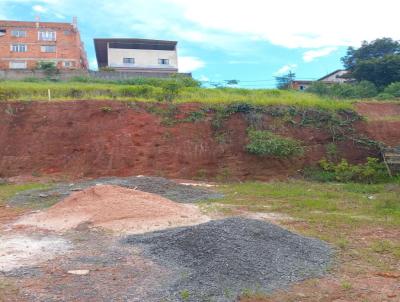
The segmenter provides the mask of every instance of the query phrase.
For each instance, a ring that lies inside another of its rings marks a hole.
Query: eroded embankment
[[[353,162],[363,162],[367,156],[376,155],[376,151],[367,139],[377,139],[391,143],[400,140],[400,131],[392,129],[388,137],[361,121],[351,112],[342,112],[334,117],[317,110],[302,110],[286,107],[269,107],[260,111],[245,105],[237,105],[232,109],[207,110],[199,104],[168,105],[164,104],[132,103],[113,101],[70,101],[49,103],[41,102],[0,102],[0,177],[28,174],[38,175],[53,174],[69,175],[75,177],[105,176],[110,175],[123,176],[139,174],[156,175],[179,178],[204,177],[269,179],[286,177],[294,174],[305,166],[316,162],[326,155],[328,144],[335,142],[337,155]],[[245,149],[248,139],[246,130],[249,126],[268,130],[278,134],[299,140],[305,147],[305,155],[290,159],[259,157],[248,153]],[[361,137],[364,143],[357,143]]]

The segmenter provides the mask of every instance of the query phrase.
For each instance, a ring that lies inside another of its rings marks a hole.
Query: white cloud
[[[199,69],[203,68],[205,66],[205,62],[198,58],[189,56],[182,56],[178,58],[179,71],[182,72],[192,72]]]
[[[204,82],[209,82],[210,80],[207,76],[203,75],[201,75],[198,79],[199,81]]]
[[[281,75],[288,73],[290,71],[292,71],[297,68],[297,64],[288,64],[281,67],[281,68],[274,73],[274,75],[278,76]]]
[[[325,48],[318,49],[316,50],[312,50],[306,51],[303,55],[303,60],[306,62],[310,62],[317,58],[329,55],[330,54],[336,50],[337,50],[337,47],[327,47]]]
[[[41,13],[45,13],[49,10],[48,9],[41,5],[35,5],[31,8],[36,12]]]
[[[246,35],[254,39],[266,40],[274,44],[290,48],[319,48],[331,46],[338,46],[359,45],[362,40],[370,40],[387,35],[400,40],[400,33],[398,23],[398,13],[400,9],[400,0],[382,0],[378,2],[374,0],[364,0],[361,5],[359,1],[338,0],[334,1],[308,0],[299,1],[287,0],[274,1],[254,0],[241,1],[221,0],[217,1],[213,0],[165,0],[180,6],[186,19],[200,26],[205,30],[218,30],[230,33]]]

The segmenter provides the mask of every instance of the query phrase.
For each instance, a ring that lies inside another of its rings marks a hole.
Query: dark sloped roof
[[[170,50],[172,51],[176,49],[177,41],[156,40],[146,39],[122,38],[103,38],[99,39],[94,39],[95,49],[98,65],[100,67],[104,67],[108,65],[107,46],[108,43],[110,48],[129,49],[136,49],[159,50]]]
[[[335,74],[336,73],[340,72],[341,71],[346,71],[342,69],[338,69],[332,72],[317,80],[317,81],[321,81]]]

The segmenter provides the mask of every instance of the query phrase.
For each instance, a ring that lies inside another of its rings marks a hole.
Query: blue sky
[[[73,16],[77,16],[79,28],[86,47],[91,68],[96,69],[93,38],[124,37],[177,40],[178,44],[180,72],[192,72],[195,78],[206,81],[221,82],[225,80],[236,79],[240,81],[239,87],[275,87],[274,77],[290,70],[296,73],[297,79],[316,79],[336,69],[341,68],[340,58],[345,54],[348,45],[358,46],[362,40],[370,40],[385,36],[400,39],[398,16],[400,9],[400,1],[394,0],[338,0],[334,1],[312,0],[282,0],[278,1],[258,0],[237,1],[233,0],[113,0],[0,0],[0,19],[19,20],[34,20],[35,16],[40,16],[42,21],[70,22]]]

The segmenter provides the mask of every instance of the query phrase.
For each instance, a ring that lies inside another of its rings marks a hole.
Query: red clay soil
[[[389,146],[400,146],[400,103],[369,102],[364,103],[356,103],[356,111],[368,119],[357,126],[357,130],[370,138],[384,143]]]
[[[177,203],[158,195],[140,191],[109,185],[99,185],[75,193],[46,210],[42,212],[31,214],[23,217],[14,224],[17,226],[30,226],[48,230],[63,231],[79,227],[99,227],[122,233],[143,233],[173,227],[197,224],[207,222],[209,218],[201,214],[197,206],[188,204]]]
[[[303,158],[285,159],[262,158],[247,154],[244,148],[247,142],[246,129],[249,125],[240,114],[233,115],[224,126],[224,143],[214,135],[211,125],[211,118],[194,122],[181,123],[171,126],[163,126],[161,117],[146,111],[143,104],[138,104],[132,109],[127,103],[115,101],[69,101],[48,103],[42,102],[28,102],[0,103],[0,177],[7,177],[19,175],[65,175],[76,178],[101,176],[154,175],[176,178],[219,177],[234,179],[282,179],[295,174],[306,165],[320,160],[325,154],[325,145],[330,142],[327,130],[312,128],[297,128],[286,126],[280,121],[269,118],[267,122],[276,123],[276,132],[302,140],[307,149]],[[363,162],[367,155],[374,155],[348,141],[339,144],[340,156],[354,162]],[[200,105],[194,104],[179,105],[182,112],[195,111]],[[391,129],[390,142],[400,135]],[[363,124],[360,130],[369,132],[373,130],[363,129]]]

